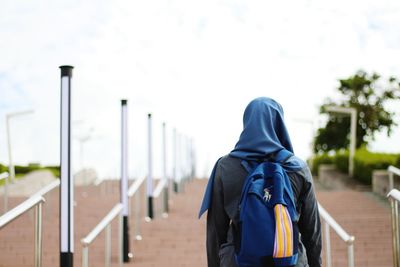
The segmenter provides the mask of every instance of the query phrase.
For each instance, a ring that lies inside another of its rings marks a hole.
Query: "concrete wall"
[[[347,174],[344,174],[338,171],[334,165],[330,164],[322,164],[319,166],[318,175],[318,179],[321,184],[325,187],[329,189],[344,189],[348,187],[349,179]]]
[[[336,190],[344,190],[349,189],[359,191],[372,191],[371,186],[363,184],[359,181],[350,177],[347,173],[343,173],[337,170],[335,166],[330,164],[323,164],[319,166],[319,180],[322,185],[327,189]]]
[[[343,174],[336,169],[334,165],[328,164],[321,164],[319,168],[318,176],[318,180],[325,188],[330,189],[334,189],[339,190],[349,188],[357,190],[368,191],[373,190],[371,191],[381,196],[386,197],[389,190],[389,175],[387,170],[377,170],[373,171],[372,178],[372,189],[368,186],[361,185],[353,179],[349,178],[347,174]],[[400,177],[394,175],[394,188],[400,189]]]

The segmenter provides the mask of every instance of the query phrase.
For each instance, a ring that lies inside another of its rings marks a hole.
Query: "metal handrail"
[[[43,197],[39,195],[31,197],[16,207],[9,211],[7,213],[0,217],[0,230],[4,227],[35,206],[35,239],[35,267],[41,267],[42,243],[42,205],[45,201]]]
[[[0,229],[2,228],[20,216],[24,213],[32,208],[40,202],[44,202],[45,201],[43,197],[41,196],[33,196],[11,210],[7,212],[7,213],[0,217]]]
[[[400,176],[400,169],[395,167],[395,166],[390,165],[392,166],[389,166],[387,170],[389,174],[389,191],[393,189],[394,187],[394,175]]]
[[[392,231],[392,235],[393,257],[393,266],[398,267],[400,267],[400,257],[399,225],[398,202],[400,202],[400,191],[396,189],[393,189],[388,193],[387,198],[389,199],[391,206]]]
[[[106,228],[106,233],[105,244],[106,248],[105,259],[105,266],[111,266],[111,231],[110,224],[115,217],[119,215],[119,239],[120,243],[119,256],[119,265],[122,266],[122,224],[121,213],[123,206],[120,202],[114,206],[110,212],[97,224],[87,236],[81,239],[81,242],[83,246],[82,259],[82,266],[85,267],[89,266],[89,258],[88,254],[90,245],[97,236]]]
[[[388,167],[388,171],[393,173],[399,176],[400,176],[400,169],[396,167],[391,165],[391,166]]]
[[[58,177],[57,179],[53,181],[38,191],[31,195],[32,196],[30,197],[40,195],[38,196],[43,196],[47,194],[51,191],[60,186],[60,180]],[[51,217],[52,211],[52,203],[53,201],[49,198],[52,196],[48,196],[46,199],[46,203],[45,210],[46,208],[45,217]],[[51,197],[54,198],[54,197],[55,196]]]
[[[164,179],[163,179],[158,182],[156,187],[154,191],[153,192],[153,198],[158,198],[161,193],[165,187],[167,181]]]
[[[399,202],[400,202],[400,191],[396,189],[392,189],[388,194],[387,197],[390,198],[391,198]]]
[[[341,239],[347,244],[348,250],[348,267],[354,267],[354,243],[355,237],[347,233],[334,219],[318,202],[318,207],[319,213],[324,222],[325,230],[326,254],[326,267],[332,267],[331,261],[330,238],[330,226],[334,230]]]
[[[3,214],[5,214],[8,210],[8,180],[9,176],[8,172],[4,172],[0,174],[0,181],[4,179],[5,181],[3,196],[4,200],[3,198]]]
[[[59,186],[60,185],[60,181],[61,180],[57,179],[55,180],[44,187],[35,193],[31,195],[33,196],[38,195],[42,196],[48,193]]]
[[[144,181],[145,181],[146,177],[146,176],[143,177],[135,180],[135,182],[129,187],[128,192],[128,197],[132,197],[136,192]]]

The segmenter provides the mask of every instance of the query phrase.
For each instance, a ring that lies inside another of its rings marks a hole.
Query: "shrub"
[[[27,166],[16,165],[14,166],[15,170],[15,174],[26,174],[32,171],[41,169],[40,165],[35,163],[31,163]]]
[[[365,184],[371,185],[372,175],[372,171],[380,169],[387,169],[390,165],[399,166],[398,162],[399,164],[400,154],[378,153],[373,153],[364,148],[362,148],[356,151],[354,162],[354,178]]]
[[[375,153],[368,151],[364,146],[356,151],[354,159],[354,178],[359,181],[370,186],[372,178],[372,171],[379,169],[387,169],[389,165],[400,166],[400,154],[379,153]],[[348,168],[349,154],[348,150],[341,150],[336,152],[333,156],[326,154],[322,154],[315,156],[313,162],[312,173],[317,176],[318,172],[319,164],[324,164],[333,163],[338,170],[344,173],[348,173]]]
[[[47,166],[43,168],[46,169],[47,169],[51,171],[55,177],[59,177],[60,179],[60,166]]]
[[[47,166],[43,167],[39,165],[41,164],[35,163],[30,163],[29,165],[25,166],[20,165],[16,165],[14,166],[16,175],[17,174],[21,174],[20,175],[26,174],[32,171],[44,169],[48,169],[49,170],[57,177],[61,176],[60,175],[60,166]],[[6,166],[0,163],[0,173],[4,172],[8,172],[8,166]]]
[[[0,164],[0,173],[7,172],[8,171],[8,167],[2,164]]]
[[[15,169],[16,179],[20,179],[23,175],[28,173],[32,171],[46,169],[52,172],[55,177],[60,177],[60,166],[51,166],[41,167],[40,164],[35,163],[31,163],[27,166],[15,165],[14,167]],[[7,171],[8,173],[8,167],[2,164],[0,164],[0,173],[6,172]],[[6,181],[2,180],[0,182],[0,186],[2,186],[5,182]]]
[[[349,164],[349,154],[348,150],[341,150],[337,152],[333,158],[333,162],[336,168],[340,171],[344,173],[346,173],[348,172]]]

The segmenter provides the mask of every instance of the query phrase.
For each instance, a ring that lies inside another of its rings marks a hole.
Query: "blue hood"
[[[280,104],[274,100],[266,97],[261,97],[255,99],[249,103],[244,112],[243,123],[244,128],[234,149],[230,152],[230,156],[242,159],[242,166],[255,164],[257,160],[261,160],[269,158],[277,162],[282,162],[282,167],[287,171],[292,172],[301,170],[305,165],[305,163],[293,155],[293,150],[289,135],[283,120],[283,110]],[[211,206],[212,200],[212,190],[214,182],[216,169],[218,164],[218,160],[211,174],[203,199],[199,213],[199,217]],[[251,164],[246,164],[250,162],[254,162]]]
[[[293,149],[288,132],[284,123],[282,106],[271,98],[263,97],[255,99],[249,103],[245,110],[243,118],[243,130],[235,147],[230,154],[230,156],[243,159],[244,160],[251,160],[265,158],[280,151],[280,150],[285,149],[293,153]]]

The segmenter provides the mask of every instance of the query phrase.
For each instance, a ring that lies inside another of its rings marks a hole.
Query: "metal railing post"
[[[140,231],[140,219],[142,207],[140,203],[141,203],[140,198],[140,194],[142,194],[141,190],[143,189],[142,184],[143,186],[143,182],[147,179],[147,176],[143,176],[142,178],[137,178],[134,182],[130,187],[128,191],[128,197],[130,198],[134,196],[135,196],[135,214],[134,212],[135,220],[135,228],[136,240],[141,240]]]
[[[43,208],[46,210],[45,213],[46,218],[51,217],[52,203],[51,205],[52,201],[50,198],[52,198],[52,193],[51,191],[60,186],[60,181],[61,180],[57,179],[47,185],[32,195],[32,196],[37,195],[42,196],[47,195],[46,207]]]
[[[393,263],[395,267],[400,267],[399,254],[399,235],[398,206],[398,201],[392,198],[390,199],[391,205],[392,227],[392,232],[393,258]]]
[[[119,226],[118,230],[119,240],[119,267],[122,267],[123,265],[123,216],[121,213],[119,216],[119,223],[118,221]]]
[[[81,240],[83,248],[82,257],[82,266],[87,267],[89,259],[88,256],[88,249],[90,245],[99,234],[104,230],[105,232],[105,266],[111,266],[111,223],[118,215],[119,219],[119,257],[120,267],[122,266],[122,262],[125,255],[123,250],[124,246],[123,231],[123,215],[122,213],[123,207],[122,203],[118,203],[118,204],[114,206],[110,212],[96,225],[88,235]]]
[[[35,256],[35,267],[41,267],[42,245],[42,204],[40,201],[35,207]]]
[[[167,213],[163,213],[164,206],[164,202],[165,198],[164,197],[165,195],[162,196],[161,199],[159,198],[162,193],[165,193],[165,185],[167,182],[167,180],[163,179],[158,182],[156,187],[153,192],[153,198],[156,202],[156,213],[159,214],[163,214],[161,215],[165,218],[169,216],[168,215]]]
[[[135,230],[135,234],[136,240],[140,240],[142,239],[141,234],[140,215],[141,211],[140,195],[140,192],[136,192],[135,195]]]
[[[106,267],[110,267],[111,265],[111,226],[112,225],[108,224],[105,231],[105,265]]]
[[[177,183],[177,193],[183,193],[183,184],[184,174],[182,171],[183,160],[182,149],[182,135],[183,134],[179,133],[177,135],[177,164],[178,176],[176,181]]]
[[[163,144],[162,142],[163,154],[163,179],[165,183],[163,193],[163,201],[162,199],[163,205],[162,209],[163,217],[167,217],[169,212],[168,201],[169,196],[168,195],[168,186],[167,167],[167,153],[166,134],[166,126],[165,122],[162,124],[163,128],[163,134],[162,138]]]
[[[178,186],[177,182],[178,176],[178,161],[177,136],[177,132],[176,128],[174,128],[173,135],[173,177],[172,181],[173,185],[173,191],[176,193],[178,193]]]
[[[41,267],[42,243],[42,203],[46,200],[40,195],[34,195],[29,198],[23,202],[0,217],[0,229],[1,229],[25,213],[35,207],[35,215],[34,236],[34,267]]]
[[[326,267],[330,267],[332,266],[331,261],[331,252],[330,233],[330,229],[329,225],[325,220],[324,222],[324,228],[325,240],[325,244],[326,262]]]
[[[354,243],[354,238],[350,239],[347,243],[348,247],[348,267],[354,267],[354,248],[353,241]]]
[[[388,189],[389,193],[394,187],[394,173],[390,171],[389,172],[389,191]]]
[[[354,247],[353,249],[355,237],[348,234],[318,202],[318,208],[320,216],[324,223],[324,231],[326,251],[326,267],[332,267],[331,256],[331,252],[330,231],[331,227],[341,239],[346,243],[348,252],[348,267],[354,267]]]
[[[89,254],[89,247],[85,245],[83,246],[82,255],[82,267],[88,267],[89,257],[88,252]]]
[[[165,187],[163,191],[163,209],[162,213],[163,212],[162,216],[166,218],[167,217],[168,217],[169,208],[168,205],[168,187]]]

